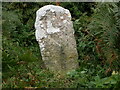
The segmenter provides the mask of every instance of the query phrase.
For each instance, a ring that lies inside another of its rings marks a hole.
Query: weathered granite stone
[[[35,26],[36,30],[35,35],[40,47],[42,58],[47,68],[52,71],[61,73],[62,72],[67,72],[76,69],[78,67],[78,63],[77,60],[78,56],[76,48],[76,42],[74,36],[74,32],[73,25],[71,19],[71,15],[69,11],[69,10],[63,8],[59,6],[49,5],[47,5],[39,9],[36,13],[37,14],[36,17]]]

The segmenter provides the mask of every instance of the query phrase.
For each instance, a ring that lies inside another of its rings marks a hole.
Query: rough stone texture
[[[42,58],[45,64],[48,69],[53,71],[56,72],[67,72],[76,69],[78,67],[78,63],[77,60],[78,56],[76,48],[76,42],[74,36],[74,32],[73,25],[71,19],[71,15],[69,11],[69,10],[63,8],[59,6],[49,5],[47,5],[39,9],[36,13],[36,17],[35,26],[36,30],[35,35],[40,47]]]

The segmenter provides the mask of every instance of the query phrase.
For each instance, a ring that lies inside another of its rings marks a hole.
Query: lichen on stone
[[[71,15],[68,9],[64,9],[63,7],[52,5],[47,5],[39,9],[36,13],[35,29],[36,29],[35,33],[36,39],[38,42],[40,47],[42,58],[47,68],[51,70],[52,71],[57,72],[61,72],[61,73],[65,72],[65,73],[71,70],[73,70],[77,68],[78,66],[77,60],[78,56],[76,46],[76,41],[75,41],[73,25],[71,19]]]

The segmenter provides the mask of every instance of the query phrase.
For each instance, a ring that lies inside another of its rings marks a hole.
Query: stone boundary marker
[[[63,7],[52,5],[47,5],[39,9],[36,13],[36,18],[35,25],[36,33],[35,31],[36,40],[37,40],[39,44],[42,57],[42,59],[44,62],[46,67],[50,70],[55,72],[56,73],[66,73],[72,70],[75,70],[78,66],[78,61],[77,63],[78,55],[76,47],[76,43],[75,39],[74,34],[73,24],[71,20],[71,15],[69,11],[69,10],[63,8]]]

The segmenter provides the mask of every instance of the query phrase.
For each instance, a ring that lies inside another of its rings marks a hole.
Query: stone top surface
[[[38,10],[37,9],[36,15],[36,19],[35,23],[36,33],[35,32],[37,41],[42,40],[40,39],[45,38],[49,35],[52,34],[63,31],[59,28],[62,28],[63,25],[69,21],[71,21],[71,15],[68,9],[64,9],[64,8],[60,6],[51,5],[47,5],[42,7]]]
[[[68,15],[71,19],[71,15],[69,11],[70,10],[64,9],[64,8],[60,6],[51,5],[48,5],[44,6],[37,11],[36,14],[39,15],[39,19],[41,19],[42,16],[45,16],[47,10],[48,12],[49,10],[53,12],[53,13],[56,12],[64,13],[68,14]]]

